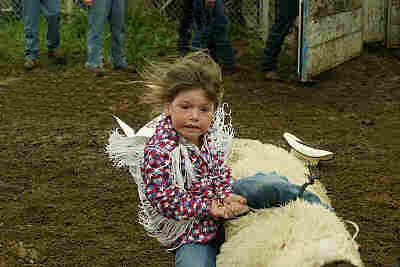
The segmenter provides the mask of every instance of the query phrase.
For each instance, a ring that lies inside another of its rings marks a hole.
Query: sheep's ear
[[[113,115],[114,119],[116,120],[120,127],[123,131],[127,137],[131,137],[135,136],[135,132],[133,128],[132,128],[127,124],[117,117],[118,116]]]

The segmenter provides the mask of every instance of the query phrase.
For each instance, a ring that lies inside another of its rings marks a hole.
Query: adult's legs
[[[124,38],[126,29],[125,22],[126,11],[128,0],[110,0],[109,3],[110,7],[108,15],[109,16],[111,36],[111,56],[113,65],[115,68],[126,67],[127,63],[124,51]]]
[[[204,4],[204,0],[193,0],[193,16],[195,28],[195,32],[192,41],[192,47],[194,50],[209,49],[209,44],[211,37],[210,27],[211,21],[211,14],[210,9],[206,9]]]
[[[46,44],[49,51],[53,51],[59,47],[60,43],[60,33],[59,29],[60,25],[60,0],[44,0],[40,1],[42,2],[43,11],[47,21],[47,42]]]
[[[270,30],[269,33],[264,51],[264,57],[262,67],[263,71],[271,71],[276,69],[276,63],[285,37],[288,33],[298,14],[298,0],[279,0],[277,4],[277,18]]]
[[[193,0],[183,0],[183,11],[182,18],[181,18],[178,30],[178,52],[182,55],[186,54],[187,53],[191,50],[190,47],[190,42],[192,35],[193,13]]]
[[[175,252],[175,267],[216,267],[216,258],[217,250],[213,244],[210,242],[206,244],[193,243],[185,244],[178,248]]]
[[[88,56],[86,64],[88,68],[97,68],[102,66],[102,52],[104,37],[104,31],[107,15],[106,9],[108,0],[96,0],[92,6],[88,8],[88,25],[87,48],[87,52]]]
[[[286,177],[277,175],[274,171],[268,174],[258,173],[256,175],[236,180],[233,184],[233,193],[244,196],[247,200],[249,207],[258,209],[263,208],[278,207],[286,204],[290,201],[296,200],[298,197],[302,186],[290,183]],[[303,194],[302,198],[311,203],[317,203],[329,208],[327,205],[323,204],[318,196],[311,192],[306,190]]]
[[[215,5],[212,11],[212,20],[211,24],[213,41],[215,45],[215,54],[218,60],[224,66],[222,66],[225,71],[235,71],[235,59],[233,47],[228,34],[229,28],[229,21],[226,15],[225,16],[224,1],[222,0],[216,0]]]
[[[37,59],[38,55],[39,46],[38,33],[38,24],[40,9],[40,1],[24,0],[23,4],[24,24],[25,51],[25,58],[33,60]]]

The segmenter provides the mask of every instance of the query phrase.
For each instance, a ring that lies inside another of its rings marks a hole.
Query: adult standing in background
[[[62,50],[59,49],[60,43],[60,33],[59,29],[60,25],[60,0],[24,0],[23,3],[24,29],[25,47],[25,61],[24,66],[26,70],[31,70],[39,65],[38,55],[39,51],[38,26],[40,11],[41,8],[47,21],[47,40],[46,44],[48,51],[48,57],[56,63],[65,63],[65,56]]]
[[[265,73],[265,78],[268,79],[280,80],[281,78],[279,74],[276,71],[277,58],[278,58],[280,52],[285,38],[298,15],[299,7],[298,0],[277,0],[276,9],[276,18],[275,22],[271,28],[269,32],[264,51],[264,57],[262,67],[262,69]]]
[[[114,69],[130,72],[134,72],[136,71],[135,67],[128,65],[124,51],[124,40],[126,28],[125,25],[125,19],[128,0],[83,0],[86,5],[88,5],[88,24],[87,47],[87,54],[88,54],[86,66],[88,69],[98,76],[102,76],[104,74],[103,63],[102,65],[103,58],[102,54],[104,38],[105,25],[108,20],[110,25],[111,39],[111,58]]]
[[[182,8],[183,8],[182,16],[180,19],[178,30],[178,53],[182,56],[183,56],[192,50],[191,48],[191,44],[193,25],[193,0],[183,0],[183,4]]]
[[[194,50],[209,49],[210,54],[216,62],[222,66],[222,71],[226,74],[231,74],[240,71],[240,67],[236,63],[235,54],[229,34],[229,20],[225,13],[224,0],[193,0],[193,9],[195,28],[195,32],[192,44]]]

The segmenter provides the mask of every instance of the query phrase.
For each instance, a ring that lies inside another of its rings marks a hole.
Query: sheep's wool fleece
[[[234,266],[247,267],[251,266],[282,267],[294,266],[299,267],[318,267],[324,264],[341,260],[350,262],[354,265],[360,267],[364,266],[359,255],[358,246],[346,229],[344,222],[334,213],[318,205],[305,202],[300,199],[280,208],[264,209],[226,223],[226,241],[221,248],[221,252],[217,258],[217,267]],[[263,144],[256,140],[234,139],[232,150],[228,163],[232,168],[234,178],[246,177],[261,171],[267,172],[275,171],[280,175],[287,176],[292,183],[303,184],[306,180],[307,170],[303,162],[287,151],[274,145]],[[319,196],[323,202],[330,204],[326,191],[321,183],[317,183],[307,188]]]

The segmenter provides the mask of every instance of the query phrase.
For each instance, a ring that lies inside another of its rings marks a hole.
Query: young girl
[[[142,205],[141,221],[151,236],[157,237],[160,242],[175,254],[176,266],[200,266],[209,267],[216,265],[216,257],[221,238],[216,236],[220,233],[222,220],[231,218],[249,211],[247,204],[255,208],[262,208],[281,205],[297,198],[301,187],[289,183],[285,177],[281,177],[273,173],[267,175],[260,173],[252,177],[242,178],[232,184],[230,168],[223,162],[227,155],[226,148],[233,136],[228,126],[221,124],[221,120],[215,114],[218,97],[221,92],[221,71],[217,64],[207,55],[200,51],[186,56],[169,65],[158,65],[150,71],[144,73],[147,89],[143,101],[163,107],[163,114],[155,120],[155,132],[145,145],[140,164],[140,171],[130,171],[135,176]],[[307,191],[302,195],[310,201],[319,203],[319,197]],[[218,109],[219,116],[222,109]]]

